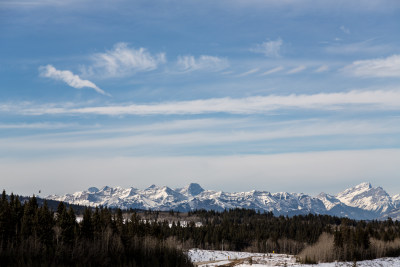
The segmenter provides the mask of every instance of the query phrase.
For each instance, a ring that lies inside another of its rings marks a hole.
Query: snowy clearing
[[[197,249],[192,249],[187,252],[194,265],[200,267],[225,266],[247,267],[250,266],[258,267],[269,266],[290,266],[301,267],[299,266],[308,267],[349,267],[353,266],[353,262],[344,262],[322,263],[312,265],[296,263],[296,257],[292,255],[268,253],[265,254],[261,253],[251,253],[245,252],[225,251],[203,250]],[[357,262],[357,267],[387,267],[400,266],[400,257],[394,258],[384,258]]]
[[[231,266],[250,266],[251,261],[254,266],[278,266],[286,264],[288,266],[292,266],[296,263],[296,259],[294,255],[279,254],[275,254],[269,253],[267,254],[259,253],[237,252],[233,251],[218,251],[208,250],[190,249],[188,254],[193,263],[194,262],[196,266]]]

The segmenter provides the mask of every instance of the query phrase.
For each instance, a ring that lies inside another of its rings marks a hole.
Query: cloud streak
[[[58,105],[41,106],[29,105],[25,104],[18,107],[16,106],[4,105],[3,113],[15,113],[29,115],[60,114],[91,114],[117,116],[120,115],[184,115],[220,113],[241,114],[259,114],[266,113],[277,110],[294,109],[308,109],[331,110],[350,109],[354,108],[361,109],[400,110],[400,90],[385,91],[381,90],[371,91],[356,91],[332,93],[323,93],[308,95],[303,94],[301,95],[293,94],[280,96],[276,95],[247,97],[234,99],[229,97],[193,100],[187,101],[177,101],[143,104],[113,105],[105,106],[83,107],[57,106]]]
[[[178,150],[177,145],[182,150],[186,146],[204,146],[211,145],[215,147],[226,145],[234,146],[238,149],[244,149],[236,146],[240,143],[264,142],[273,140],[277,142],[283,139],[295,139],[311,137],[325,137],[327,143],[334,136],[344,136],[348,139],[353,140],[350,136],[356,137],[383,134],[398,134],[400,130],[398,119],[364,121],[360,120],[338,121],[311,120],[285,121],[280,123],[254,120],[247,122],[243,120],[217,120],[192,120],[174,121],[167,123],[159,123],[140,126],[136,129],[128,127],[118,127],[85,131],[75,131],[71,132],[47,134],[9,138],[0,138],[0,145],[8,151],[49,150],[67,151],[73,149],[128,149],[134,147],[144,147],[152,151],[156,145]],[[314,142],[307,140],[308,148]],[[230,134],[226,135],[228,130]]]
[[[306,69],[306,66],[302,65],[297,67],[296,67],[288,71],[287,74],[295,74],[301,72]]]
[[[42,123],[29,123],[9,124],[0,124],[0,129],[8,130],[11,129],[17,129],[21,130],[26,129],[38,129],[40,130],[44,129],[48,130],[55,129],[64,129],[68,128],[70,129],[77,126],[76,124],[58,123],[49,123],[46,122]]]
[[[251,74],[253,74],[259,71],[259,68],[253,68],[255,69],[251,69],[245,72],[238,75],[238,77],[242,77],[247,76]]]
[[[400,77],[400,55],[393,55],[386,58],[379,58],[375,59],[365,60],[356,61],[342,69],[342,72],[355,76],[360,77]]]
[[[105,95],[109,96],[111,95],[107,93],[98,87],[97,85],[90,81],[81,79],[78,75],[72,73],[71,71],[67,70],[57,70],[54,66],[50,65],[45,65],[47,66],[43,66],[39,67],[40,76],[43,77],[49,78],[62,81],[66,83],[70,86],[74,88],[80,89],[83,88],[90,88],[103,95]]]
[[[329,70],[329,67],[326,65],[322,65],[315,70],[316,73],[320,73],[325,72]]]
[[[275,68],[274,68],[267,71],[261,74],[263,76],[269,75],[280,71],[284,69],[284,67],[280,66]]]

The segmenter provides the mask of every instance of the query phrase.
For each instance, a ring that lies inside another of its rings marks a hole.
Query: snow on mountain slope
[[[393,204],[396,208],[400,208],[400,194],[398,194],[393,196],[392,195],[392,200]]]
[[[325,193],[321,193],[315,197],[322,201],[324,205],[327,210],[330,210],[336,206],[337,206],[343,203],[342,202],[334,196]]]
[[[175,190],[186,196],[195,196],[203,192],[204,192],[204,190],[199,184],[195,183],[191,183],[185,187],[181,189],[177,189]]]
[[[111,207],[142,209],[169,210],[187,211],[201,209],[222,211],[226,209],[239,208],[252,209],[262,211],[270,211],[277,215],[293,215],[313,213],[318,214],[326,214],[357,219],[385,219],[389,214],[394,218],[400,218],[400,209],[395,209],[396,205],[388,194],[380,187],[374,188],[367,182],[348,189],[335,196],[323,193],[315,197],[300,193],[289,193],[285,192],[271,193],[267,191],[260,191],[254,190],[246,192],[228,192],[205,190],[198,184],[192,183],[183,188],[172,189],[166,186],[160,187],[154,185],[142,190],[131,187],[126,189],[119,187],[114,188],[106,186],[100,189],[93,187],[81,192],[61,196],[51,195],[46,198],[82,205],[97,206],[101,205]],[[399,204],[400,195],[393,198]]]
[[[373,188],[370,183],[362,183],[354,187],[347,189],[340,193],[335,197],[345,204],[352,207],[357,207],[362,209],[371,211],[379,213],[390,212],[394,207],[390,196],[380,187]]]

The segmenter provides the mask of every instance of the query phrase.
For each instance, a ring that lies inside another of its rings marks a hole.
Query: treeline
[[[134,214],[130,220],[124,220],[121,209],[113,213],[108,208],[85,209],[81,222],[77,223],[75,212],[71,207],[67,208],[62,202],[58,205],[56,213],[52,211],[45,202],[39,207],[36,197],[32,197],[22,204],[17,196],[11,195],[8,199],[4,191],[0,200],[0,266],[172,266],[192,266],[186,255],[171,242],[158,238],[139,227],[140,223]]]

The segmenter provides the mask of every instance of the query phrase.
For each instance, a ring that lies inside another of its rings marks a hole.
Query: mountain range
[[[382,187],[374,187],[366,182],[345,190],[335,195],[331,195],[324,193],[314,196],[301,193],[289,193],[285,192],[271,193],[266,191],[228,192],[205,190],[197,183],[192,183],[183,188],[172,189],[166,186],[160,187],[153,185],[143,190],[134,188],[111,187],[105,186],[100,189],[93,187],[83,191],[61,196],[53,195],[45,197],[48,199],[67,202],[73,204],[92,206],[104,206],[125,209],[133,209],[172,210],[184,212],[199,209],[222,211],[225,209],[240,208],[253,209],[261,211],[271,211],[276,215],[286,215],[291,216],[303,214],[324,214],[362,220],[383,219],[390,218],[400,220],[400,194],[391,197]]]

